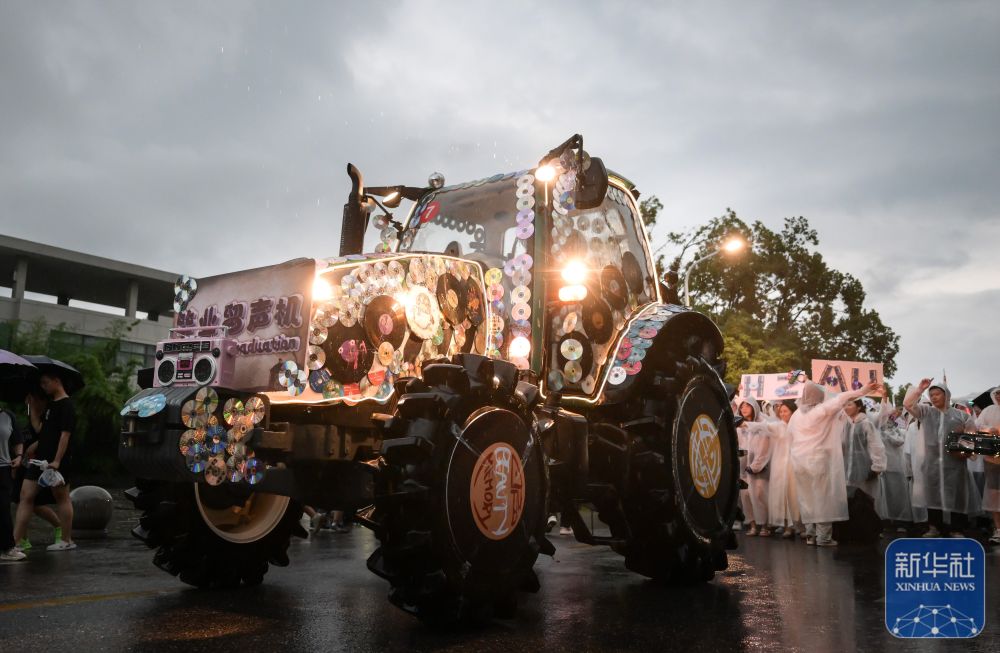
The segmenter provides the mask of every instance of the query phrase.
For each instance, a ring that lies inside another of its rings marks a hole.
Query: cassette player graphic
[[[195,386],[228,386],[233,380],[237,347],[236,340],[227,337],[227,327],[200,327],[175,327],[170,330],[168,339],[158,343],[155,359],[154,387]]]

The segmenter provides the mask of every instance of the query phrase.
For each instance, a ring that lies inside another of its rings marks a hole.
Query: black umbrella
[[[974,399],[973,402],[974,404],[982,409],[986,408],[994,403],[992,398],[990,394],[991,389],[985,391]]]
[[[29,388],[37,384],[39,370],[29,361],[11,352],[4,350],[0,350],[0,401],[15,402],[23,401]]]
[[[61,379],[64,389],[67,394],[72,394],[83,388],[85,384],[81,373],[75,368],[61,361],[46,356],[36,355],[27,355],[23,357],[39,369],[40,374],[45,374],[57,376]]]

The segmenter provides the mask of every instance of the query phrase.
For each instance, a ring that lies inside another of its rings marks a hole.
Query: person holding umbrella
[[[69,394],[83,386],[82,376],[75,368],[44,356],[25,356],[27,360],[39,368],[41,389],[49,396],[50,401],[43,419],[42,428],[38,441],[30,447],[27,456],[29,460],[44,460],[49,468],[58,471],[68,459],[69,448],[76,421],[75,409]],[[34,510],[34,500],[39,488],[38,482],[44,469],[37,465],[29,465],[23,485],[15,522],[15,540],[19,541],[25,537],[28,523]],[[56,503],[56,510],[61,524],[62,538],[46,548],[51,551],[62,551],[74,549],[77,545],[71,539],[73,515],[73,508],[70,500],[68,481],[51,487]]]

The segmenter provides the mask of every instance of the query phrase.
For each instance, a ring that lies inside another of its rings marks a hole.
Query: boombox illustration
[[[235,366],[236,340],[227,337],[226,327],[183,327],[170,329],[170,339],[159,342],[157,346],[154,379],[154,387],[183,386],[187,385],[212,386],[225,386],[231,383]]]

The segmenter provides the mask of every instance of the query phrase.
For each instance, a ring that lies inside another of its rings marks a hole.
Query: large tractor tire
[[[481,623],[491,618],[513,616],[517,591],[537,591],[539,584],[532,568],[540,550],[552,552],[544,534],[547,481],[543,453],[532,428],[529,399],[535,387],[517,383],[517,370],[511,364],[465,353],[454,358],[453,362],[425,365],[422,379],[409,380],[391,418],[385,424],[381,468],[377,481],[374,520],[380,545],[368,560],[369,569],[390,582],[390,602],[430,624]]]
[[[739,452],[733,416],[725,388],[715,371],[703,360],[691,360],[686,375],[675,380],[679,391],[667,395],[651,393],[642,403],[651,418],[643,422],[647,449],[639,452],[633,465],[645,485],[636,491],[637,498],[626,506],[631,533],[625,552],[627,568],[662,582],[684,585],[710,581],[716,572],[728,567],[727,548],[736,548],[731,526],[738,511],[739,485]]]
[[[286,566],[290,563],[287,554],[291,535],[307,536],[299,523],[302,513],[301,506],[287,497],[262,493],[236,494],[227,486],[212,487],[207,485],[140,480],[126,495],[142,513],[133,535],[155,549],[154,564],[188,584],[201,588],[251,586],[260,584],[270,565]]]

